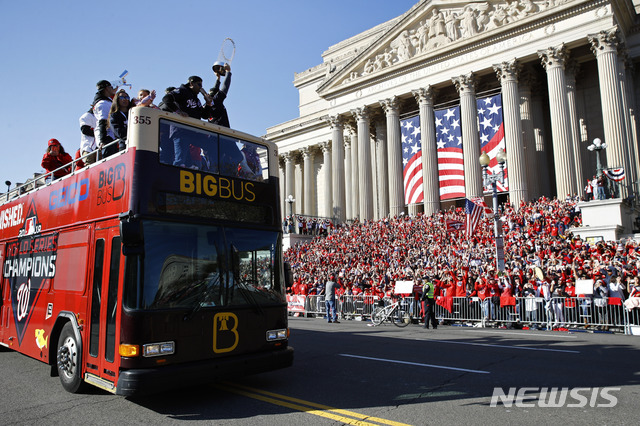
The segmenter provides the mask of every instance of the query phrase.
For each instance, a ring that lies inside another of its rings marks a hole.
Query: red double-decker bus
[[[262,372],[292,365],[294,351],[288,344],[287,307],[285,297],[276,145],[250,135],[154,109],[138,107],[130,111],[127,149],[57,180],[45,181],[45,175],[0,197],[0,263],[3,269],[0,284],[0,344],[50,364],[67,391],[78,392],[86,382],[120,395],[130,395],[241,374]],[[174,148],[179,144],[189,150],[189,164],[174,165]]]

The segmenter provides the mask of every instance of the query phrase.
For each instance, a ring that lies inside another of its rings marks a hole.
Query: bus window
[[[174,165],[174,155],[175,145],[187,141],[190,151],[190,159],[191,163],[188,167],[216,174],[262,182],[268,178],[268,151],[265,146],[225,135],[212,132],[167,120],[160,119],[159,161],[164,164]]]
[[[240,141],[240,151],[243,158],[238,166],[238,177],[245,179],[256,181],[265,181],[268,177],[268,164],[263,165],[262,163],[268,161],[267,151],[266,147],[246,141]]]
[[[275,251],[276,243],[272,238],[272,233],[250,230],[225,228],[225,236],[227,241],[231,241],[238,260],[238,273],[235,284],[237,290],[234,294],[240,298],[244,298],[247,303],[257,302],[261,303],[274,302],[280,300],[281,289],[275,277],[276,255]]]
[[[207,171],[211,173],[218,173],[218,134],[182,124],[160,119],[160,125],[159,156],[160,162],[165,164],[174,165],[174,148],[175,144],[182,143],[186,140],[188,144],[190,152],[191,165],[200,170]]]
[[[121,250],[120,237],[118,236],[112,239],[108,288],[107,306],[107,310],[105,344],[105,359],[110,362],[114,361],[116,342],[115,330],[116,326],[117,298],[120,264],[120,256]]]
[[[242,145],[240,140],[224,135],[220,135],[219,148],[220,170],[221,175],[236,177],[238,176],[238,168],[243,158],[243,157],[240,151]]]
[[[186,307],[190,308],[200,303],[210,306],[220,305],[220,273],[218,265],[219,259],[217,248],[220,244],[217,242],[218,228],[155,222],[145,222],[145,247],[142,298],[141,308],[156,309]],[[210,239],[212,234],[216,236],[214,240]]]
[[[95,248],[95,257],[94,266],[93,285],[91,309],[90,346],[89,350],[91,356],[96,357],[98,356],[99,348],[99,336],[100,316],[103,267],[105,242],[102,238],[96,241]]]
[[[267,148],[261,145],[223,135],[220,135],[220,174],[232,177],[238,177],[244,179],[261,182],[268,178],[268,168],[263,166],[263,162],[267,162]]]

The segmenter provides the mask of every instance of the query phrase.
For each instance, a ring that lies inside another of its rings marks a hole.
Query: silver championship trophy
[[[212,68],[215,73],[224,76],[226,72],[224,66],[226,64],[232,65],[231,64],[235,55],[235,42],[230,38],[225,38],[222,43],[220,51],[217,60],[214,64]]]

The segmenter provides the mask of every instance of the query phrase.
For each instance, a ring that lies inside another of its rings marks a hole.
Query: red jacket
[[[51,172],[61,167],[66,164],[68,164],[68,166],[55,172],[54,174],[54,178],[59,178],[71,173],[71,164],[70,164],[73,160],[71,156],[67,153],[61,153],[57,156],[54,156],[49,153],[45,153],[42,160],[41,165],[47,172]]]

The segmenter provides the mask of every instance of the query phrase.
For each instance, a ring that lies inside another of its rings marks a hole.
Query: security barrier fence
[[[535,329],[580,329],[610,331],[623,331],[627,334],[640,334],[640,309],[627,310],[622,300],[615,298],[594,299],[589,297],[553,298],[547,300],[538,297],[498,298],[486,298],[482,301],[477,297],[455,297],[451,298],[440,298],[435,305],[435,316],[441,323],[460,324],[479,327],[527,327]],[[381,303],[377,296],[346,295],[336,298],[336,308],[340,318],[369,321],[376,304]],[[320,317],[326,316],[324,296],[287,295],[290,314]],[[415,324],[422,322],[423,315],[421,302],[412,298],[401,298],[401,308],[409,312]],[[391,298],[386,297],[381,301],[386,304],[393,303]]]

